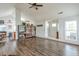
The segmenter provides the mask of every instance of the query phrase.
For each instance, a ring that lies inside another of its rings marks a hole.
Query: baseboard
[[[53,40],[61,42],[70,44],[79,45],[79,41],[75,41],[63,40],[50,37],[37,37],[40,38],[49,40]]]

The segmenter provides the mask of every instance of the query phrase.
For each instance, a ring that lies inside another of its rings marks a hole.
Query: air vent
[[[42,27],[44,25],[41,24],[39,25],[36,26],[38,27]]]
[[[57,13],[59,14],[63,14],[62,10],[61,12]]]

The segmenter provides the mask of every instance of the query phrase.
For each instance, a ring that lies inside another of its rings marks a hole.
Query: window
[[[77,21],[66,21],[65,24],[65,39],[72,40],[77,40]]]
[[[52,27],[56,27],[56,23],[54,23],[53,22]]]

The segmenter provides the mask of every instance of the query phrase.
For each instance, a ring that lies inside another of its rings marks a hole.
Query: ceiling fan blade
[[[34,5],[36,5],[36,3],[31,4]]]
[[[27,3],[31,5],[36,5],[36,3]]]
[[[30,8],[34,7],[33,6],[33,5],[29,7]]]
[[[27,3],[31,5],[33,4],[31,3]]]
[[[44,5],[35,5],[41,7]]]

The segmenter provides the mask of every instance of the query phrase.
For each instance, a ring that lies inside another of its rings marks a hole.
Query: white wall
[[[36,25],[44,24],[43,25],[42,27],[36,27],[36,36],[39,37],[43,37],[44,39],[45,35],[45,22],[43,21],[38,21],[40,22],[36,22]]]
[[[7,37],[9,32],[14,32],[15,30],[15,21],[12,15],[8,15],[6,16],[0,17],[0,20],[4,20],[4,24],[2,25],[0,25],[0,28],[3,28],[4,25],[5,28],[3,29],[6,29],[1,31],[6,31],[7,33]],[[11,23],[9,21],[10,19]],[[8,26],[11,25],[11,27]]]
[[[48,37],[49,25],[48,21],[45,21],[45,37]]]
[[[77,16],[63,17],[65,18],[59,18],[58,22],[59,26],[59,31],[58,29],[59,33],[59,39],[54,38],[56,37],[51,36],[56,34],[51,33],[54,32],[52,30],[54,29],[50,27],[51,30],[47,33],[51,35],[49,35],[48,36],[47,38],[59,41],[66,42],[74,44],[78,44],[79,46],[79,23],[78,23],[79,21],[79,15],[75,15]],[[74,41],[70,40],[69,42],[69,40],[65,40],[65,32],[64,27],[65,29],[65,23],[63,22],[68,21],[70,20],[77,20],[77,25],[78,25],[77,28],[78,28],[77,31],[78,35],[77,33],[77,39],[78,41]],[[41,22],[36,22],[36,24],[43,24],[43,27],[37,27],[36,30],[36,36],[46,38],[45,33],[46,35],[45,30],[45,21],[39,21]],[[55,30],[57,30],[56,28]]]
[[[79,22],[78,24],[79,20],[79,15],[75,15],[75,16],[64,17],[63,19],[63,17],[59,18],[58,22],[59,24],[59,39],[55,39],[53,40],[63,41],[61,42],[66,42],[74,44],[78,44],[79,46]],[[65,21],[71,21],[72,20],[76,20],[77,22],[77,41],[70,40],[66,40],[65,37]],[[52,37],[51,37],[52,39],[54,38]]]
[[[52,22],[54,21],[37,21],[36,24],[37,25],[43,24],[43,27],[36,27],[36,35],[37,37],[41,37],[45,38],[50,37],[56,38],[56,33],[58,30],[57,26],[56,27],[52,27],[52,23],[56,23],[57,24],[57,21]]]
[[[56,20],[53,20],[49,21],[49,24],[48,35],[50,37],[56,38],[57,36],[57,34],[56,34],[58,31],[58,21]],[[52,24],[56,24],[56,27],[53,27]]]
[[[23,13],[21,13],[21,21],[24,22],[30,21],[31,23],[35,25],[35,21],[30,17],[31,18],[27,17],[28,16]]]
[[[60,35],[60,39],[66,39],[64,38],[65,36],[65,21],[76,20],[77,22],[77,34],[78,32],[77,36],[78,38],[77,39],[79,40],[79,22],[78,24],[79,20],[79,15],[75,16],[74,16],[62,18],[59,19],[59,29]]]

